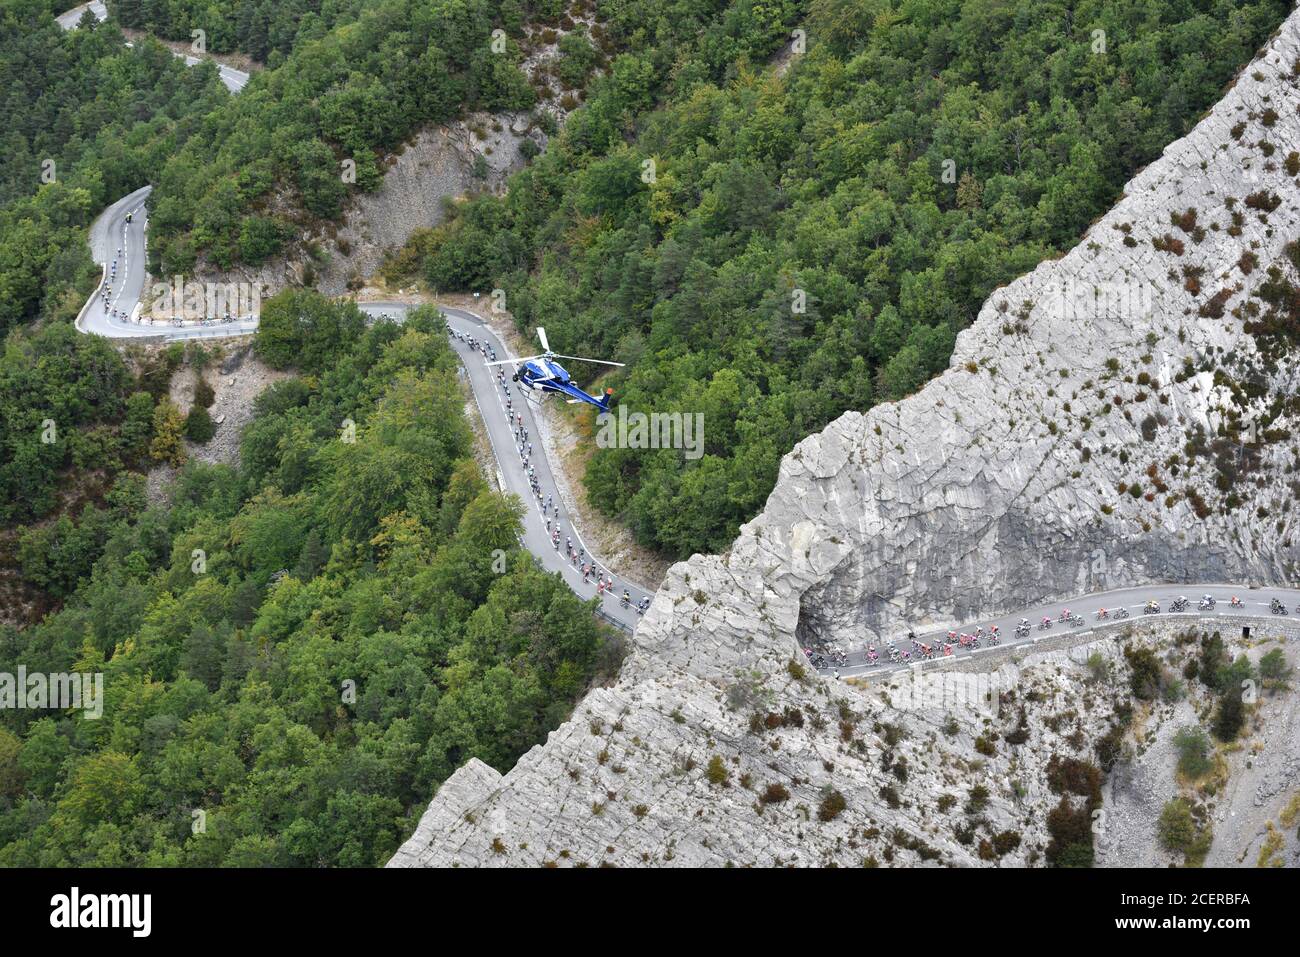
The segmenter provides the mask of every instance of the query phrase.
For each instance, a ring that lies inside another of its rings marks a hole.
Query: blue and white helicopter
[[[572,356],[558,355],[551,351],[544,328],[539,326],[536,332],[545,352],[541,354],[517,359],[502,360],[486,363],[490,366],[511,364],[518,365],[512,379],[525,387],[544,393],[553,392],[569,397],[565,400],[570,404],[586,402],[605,412],[609,411],[613,390],[608,388],[600,398],[594,397],[577,386],[567,371],[554,360],[563,359],[622,367],[623,363]]]

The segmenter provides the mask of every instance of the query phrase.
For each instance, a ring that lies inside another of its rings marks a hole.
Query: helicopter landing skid
[[[537,390],[517,384],[516,389],[522,397],[532,405],[540,407],[546,396],[546,392],[542,390]]]

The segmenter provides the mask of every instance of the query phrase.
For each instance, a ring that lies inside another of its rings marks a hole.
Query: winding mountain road
[[[508,379],[501,383],[483,355],[453,335],[451,342],[460,358],[496,458],[500,490],[518,495],[527,507],[521,543],[546,570],[559,573],[579,597],[600,599],[599,614],[624,629],[634,629],[639,618],[636,604],[653,593],[616,575],[590,555],[559,493],[539,436],[533,396]],[[104,268],[104,281],[90,298],[75,322],[79,331],[114,338],[158,337],[173,341],[252,334],[257,320],[177,324],[140,315],[146,278],[147,201],[153,187],[145,186],[111,205],[92,224],[89,241],[95,261]],[[1000,629],[1003,645],[1032,642],[1034,638],[1084,629],[1099,622],[1098,610],[1126,608],[1132,622],[1143,618],[1143,606],[1148,599],[1158,601],[1165,615],[1171,601],[1185,594],[1191,605],[1182,615],[1195,622],[1204,616],[1272,618],[1269,600],[1276,597],[1287,605],[1289,622],[1300,628],[1300,589],[1257,589],[1221,584],[1163,584],[1099,592],[1062,602],[1034,606],[1017,613],[953,627],[957,633]],[[466,310],[439,306],[452,331],[488,344],[501,359],[514,357],[480,317]],[[884,643],[875,643],[881,659],[873,665],[867,661],[867,645],[846,651],[845,664],[821,668],[840,677],[888,673],[907,666],[887,662]],[[102,2],[95,0],[67,11],[56,19],[64,29],[76,29],[86,9],[102,21],[108,16]],[[389,302],[358,302],[362,311],[376,318],[386,316],[401,321],[414,306]],[[219,64],[222,82],[234,93],[244,89],[250,75]],[[918,640],[940,649],[949,629],[917,631]],[[1083,616],[1086,624],[1078,629],[1058,620],[1062,607]],[[1196,602],[1207,592],[1218,600],[1213,610],[1199,611]],[[1015,627],[1023,616],[1031,625],[1029,637],[1015,638]],[[597,592],[597,575],[613,582],[607,592]],[[529,481],[530,467],[541,491],[539,500]],[[1235,610],[1228,603],[1236,594],[1246,606]],[[910,650],[910,643],[899,635],[898,650]],[[566,554],[566,539],[573,538],[574,555]],[[953,655],[979,654],[956,646]],[[1044,616],[1052,619],[1050,629],[1038,627]],[[200,58],[177,53],[193,66]],[[631,597],[627,608],[620,601],[625,589]],[[558,548],[551,535],[558,526],[560,538]],[[587,577],[580,571],[584,561],[591,566]]]
[[[654,597],[652,592],[619,576],[591,556],[558,490],[539,435],[532,394],[506,377],[504,387],[498,382],[495,369],[486,365],[487,358],[454,336],[450,341],[461,360],[497,462],[500,490],[518,495],[526,507],[522,543],[547,571],[558,572],[581,599],[600,598],[600,616],[627,630],[634,629],[640,616],[635,607],[643,598]],[[515,357],[478,315],[465,310],[440,306],[450,329],[489,345],[502,360]],[[357,305],[370,316],[401,320],[415,307],[401,303],[363,302]],[[540,502],[530,486],[528,469],[531,465],[541,491]],[[612,587],[602,594],[597,591],[596,575],[612,580]],[[570,537],[579,557],[571,559],[566,554],[566,542]],[[560,528],[558,548],[552,541],[552,529]],[[580,567],[585,563],[592,566],[585,580]],[[631,599],[624,608],[621,597],[626,589]],[[525,438],[517,432],[521,420]],[[549,500],[551,508],[543,511]]]
[[[943,655],[942,646],[950,631],[974,635],[979,628],[986,636],[995,625],[1001,633],[1001,646],[1030,643],[1036,638],[1069,633],[1084,632],[1090,628],[1120,621],[1114,615],[1122,608],[1128,612],[1127,622],[1136,623],[1153,617],[1186,619],[1189,625],[1199,625],[1201,618],[1260,618],[1260,624],[1283,623],[1300,630],[1300,589],[1275,587],[1246,587],[1227,584],[1170,584],[1166,583],[1104,591],[1057,602],[1039,604],[1008,615],[975,621],[939,630],[916,628],[917,640],[936,649],[935,659]],[[885,649],[888,643],[872,641],[860,648],[845,649],[849,661],[837,667],[829,665],[820,670],[843,677],[886,673],[908,667],[905,663],[889,663]],[[893,640],[900,653],[912,650],[911,643],[904,632]],[[1059,618],[1065,609],[1085,620],[1082,625],[1072,626]],[[1022,618],[1028,619],[1030,630],[1028,637],[1016,639],[1015,630]],[[1169,612],[1171,602],[1185,596],[1190,604],[1183,612]],[[1288,611],[1284,617],[1270,612],[1272,598],[1280,600]],[[1156,615],[1146,615],[1143,610],[1147,601],[1156,601],[1162,610]],[[954,640],[953,655],[960,657],[980,653],[962,647]],[[1200,599],[1207,594],[1215,599],[1214,607],[1204,610],[1198,608]],[[873,646],[881,658],[873,665],[867,662],[867,648]],[[1234,609],[1230,603],[1235,595],[1244,607]],[[1049,628],[1040,627],[1044,617],[1051,619]],[[1107,619],[1097,617],[1101,609],[1107,610]],[[981,640],[981,650],[991,647],[987,640]]]
[[[153,187],[145,186],[111,205],[91,224],[90,243],[93,260],[103,268],[103,280],[76,318],[78,331],[114,338],[160,337],[172,341],[250,334],[256,331],[257,319],[228,322],[213,320],[205,322],[191,321],[174,323],[168,318],[155,319],[144,313],[141,306],[147,274],[146,252],[148,212],[146,203]]]
[[[639,618],[634,605],[651,592],[623,579],[593,560],[556,489],[552,470],[540,443],[533,404],[516,383],[503,391],[483,356],[454,337],[451,343],[459,355],[496,456],[501,490],[518,495],[528,508],[522,544],[549,570],[559,572],[580,597],[596,597],[595,573],[614,579],[613,591],[601,595],[601,614],[621,627],[632,629]],[[162,337],[171,341],[250,334],[256,330],[256,322],[172,325],[112,316],[137,317],[145,281],[147,206],[151,187],[143,187],[110,206],[91,226],[90,243],[95,260],[103,264],[111,292],[106,306],[98,289],[77,319],[78,330],[111,338]],[[999,627],[1004,646],[1071,628],[1057,619],[1063,607],[1082,615],[1087,625],[1095,624],[1098,609],[1126,607],[1133,621],[1142,617],[1142,604],[1153,598],[1166,610],[1173,599],[1185,594],[1193,603],[1186,615],[1196,618],[1196,601],[1206,592],[1218,599],[1216,608],[1207,614],[1269,617],[1269,598],[1278,596],[1287,606],[1294,623],[1300,592],[1292,589],[1256,589],[1220,584],[1162,584],[1096,593],[1062,602],[1029,607],[1015,614],[976,621],[955,628],[959,633]],[[468,311],[440,306],[451,328],[488,344],[502,359],[513,356],[480,317]],[[844,677],[883,673],[903,666],[886,663],[884,644],[876,644],[882,659],[873,666],[866,662],[866,646],[847,651],[847,664],[822,670]],[[373,317],[388,316],[400,322],[413,307],[402,303],[358,302],[360,309]],[[506,398],[510,398],[509,414],[522,417],[528,438],[521,454],[514,430],[507,420]],[[939,646],[948,631],[917,630],[919,640]],[[575,563],[564,554],[564,539],[571,537],[584,556]],[[1032,622],[1029,639],[1015,639],[1015,626],[1022,616]],[[531,490],[527,469],[531,464],[543,492],[540,504]],[[554,547],[546,523],[548,517],[561,528],[560,549]],[[1245,609],[1232,610],[1227,603],[1235,593],[1247,604]],[[595,566],[585,583],[580,567],[584,559]],[[624,587],[632,598],[627,609],[620,602]],[[1050,630],[1037,627],[1045,615],[1053,620]],[[548,497],[553,507],[549,516],[541,513]],[[972,654],[969,650],[957,647],[954,655]],[[534,451],[528,456],[527,441],[533,441]],[[899,643],[900,652],[910,647],[905,640]]]
[[[86,11],[90,11],[96,19],[103,23],[107,18],[108,12],[101,0],[92,0],[92,2],[81,4],[57,16],[56,21],[65,30],[77,29]],[[233,93],[239,93],[249,81],[251,75],[213,60],[222,83]],[[183,59],[189,67],[196,65],[207,59],[183,53],[173,53]],[[126,46],[131,47],[133,43],[127,42]]]
[[[559,494],[539,436],[531,402],[520,391],[512,395],[500,388],[484,357],[453,337],[452,345],[460,355],[498,464],[498,483],[502,491],[518,495],[528,508],[521,542],[547,570],[559,573],[580,598],[600,597],[600,616],[630,631],[639,617],[635,604],[650,596],[645,588],[623,580],[591,557]],[[116,339],[153,338],[177,341],[251,334],[256,331],[256,319],[233,322],[175,322],[143,315],[141,304],[147,279],[147,201],[153,188],[147,185],[112,204],[92,223],[89,242],[94,260],[103,268],[103,280],[75,319],[78,331]],[[442,308],[450,327],[488,343],[504,358],[510,354],[478,316],[463,310]],[[87,9],[102,22],[108,16],[103,4],[97,0],[65,12],[56,19],[64,29],[76,29]],[[375,318],[386,314],[400,322],[412,307],[398,303],[361,302],[358,307]],[[249,80],[248,74],[220,65],[221,78],[232,92],[239,92]],[[540,502],[533,492],[529,480],[530,467],[543,493]],[[597,577],[610,582],[608,592],[597,592]],[[548,528],[561,530],[558,546],[552,541]],[[520,450],[516,432],[520,427],[527,432]],[[519,417],[513,425],[507,418],[507,398],[511,403],[510,414]],[[567,539],[573,539],[573,557],[566,554]],[[177,53],[191,66],[201,60]],[[625,589],[631,598],[626,607],[620,599]],[[544,515],[542,508],[549,498],[552,508]],[[528,441],[535,441],[537,451],[529,452]],[[581,570],[585,562],[589,567],[587,576]]]
[[[541,446],[533,405],[515,383],[510,393],[500,388],[484,357],[453,337],[452,344],[460,356],[496,458],[501,491],[517,494],[529,508],[522,542],[547,570],[558,572],[582,598],[597,597],[596,575],[614,580],[611,592],[601,595],[601,616],[630,631],[639,617],[634,605],[649,594],[645,588],[623,580],[591,557],[556,488],[550,464]],[[257,320],[223,323],[174,325],[140,316],[140,304],[146,280],[146,203],[152,187],[143,187],[113,204],[91,225],[90,244],[95,260],[105,266],[105,284],[93,294],[76,320],[78,331],[118,339],[161,337],[171,342],[255,333]],[[504,359],[511,354],[477,315],[463,310],[441,307],[450,327],[489,345]],[[401,303],[361,302],[357,306],[373,317],[387,316],[401,322],[412,307]],[[520,416],[527,436],[521,453],[514,429],[506,418],[508,397],[511,415]],[[531,465],[544,497],[540,503],[531,490],[528,472]],[[572,538],[580,557],[571,561],[565,553],[565,539]],[[558,550],[553,544],[546,526],[548,517],[561,536]],[[628,607],[622,607],[621,596],[625,588],[631,597]],[[581,569],[584,561],[593,567],[585,581]],[[549,514],[541,514],[548,497],[553,505]],[[535,449],[528,455],[530,440]]]
[[[597,575],[613,582],[608,593],[601,595],[600,615],[621,627],[631,630],[639,616],[634,605],[649,596],[645,589],[621,579],[590,556],[559,495],[538,434],[532,403],[517,391],[513,396],[499,387],[483,356],[469,349],[465,342],[452,338],[475,397],[498,464],[498,483],[503,491],[517,494],[528,506],[522,543],[547,570],[559,573],[576,593],[584,598],[597,597]],[[143,316],[141,306],[146,281],[147,201],[153,188],[147,185],[109,206],[90,227],[90,245],[95,262],[103,267],[104,279],[75,320],[79,331],[111,338],[157,338],[178,341],[255,333],[257,321],[180,323]],[[510,354],[478,316],[466,311],[444,308],[450,326],[493,346],[503,358]],[[76,29],[88,9],[101,22],[109,15],[101,0],[91,0],[56,17],[63,29]],[[400,321],[412,306],[378,302],[357,304],[371,316],[388,315]],[[250,75],[218,63],[221,80],[234,94],[242,91]],[[533,493],[529,479],[530,466],[543,493],[540,503]],[[520,419],[528,437],[521,452],[516,434]],[[549,519],[551,529],[561,529],[558,549],[546,527]],[[572,537],[575,558],[565,555],[565,543]],[[507,397],[511,403],[510,414],[520,417],[513,426],[507,418]],[[179,54],[190,66],[202,61],[194,56]],[[541,511],[548,497],[553,505],[545,516]],[[620,598],[625,589],[631,597],[626,608]],[[529,455],[528,440],[536,442],[536,451]],[[585,561],[590,567],[587,577],[580,570]]]
[[[101,283],[76,318],[77,330],[113,338],[164,337],[170,341],[251,333],[256,330],[256,321],[176,324],[142,315],[140,307],[147,275],[146,262],[147,199],[153,189],[146,185],[108,207],[91,225],[90,242],[93,259],[104,270]],[[90,0],[57,16],[56,21],[65,30],[76,30],[88,10],[100,22],[107,20],[108,12],[101,0]],[[239,93],[249,81],[251,75],[217,63],[220,79],[232,93]],[[177,53],[190,67],[204,61],[200,57]]]

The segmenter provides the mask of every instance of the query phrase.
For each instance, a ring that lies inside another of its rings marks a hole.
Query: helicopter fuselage
[[[570,375],[558,362],[543,357],[522,363],[513,375],[513,380],[531,389],[544,393],[556,393],[567,397],[569,402],[584,402],[592,405],[603,411],[608,411],[610,406],[610,392],[599,398],[589,394],[574,384]]]

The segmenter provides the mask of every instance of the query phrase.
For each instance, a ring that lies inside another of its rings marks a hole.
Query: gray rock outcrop
[[[569,720],[504,776],[473,762],[444,783],[417,830],[389,865],[662,864],[985,863],[979,842],[1014,831],[1021,840],[997,860],[1027,864],[1041,859],[1046,809],[1058,800],[1041,785],[1049,755],[1085,753],[1107,728],[1122,692],[1091,687],[1066,651],[1043,656],[1023,679],[1069,699],[1057,712],[1034,707],[1028,744],[986,754],[977,740],[1010,720],[928,708],[897,709],[886,692],[867,693],[801,673],[799,643],[813,637],[856,645],[909,624],[944,625],[1084,592],[1156,580],[1280,582],[1295,577],[1295,355],[1280,363],[1244,325],[1269,311],[1265,285],[1295,281],[1287,246],[1300,235],[1299,14],[1293,13],[1210,114],[1129,183],[1124,195],[1071,252],[994,293],[957,342],[950,369],[904,401],[844,415],[788,453],[764,511],[744,527],[725,556],[696,556],[673,567],[638,630],[618,684],[590,692]],[[943,793],[982,806],[977,840],[934,804]],[[1113,641],[1095,648],[1123,670]]]

